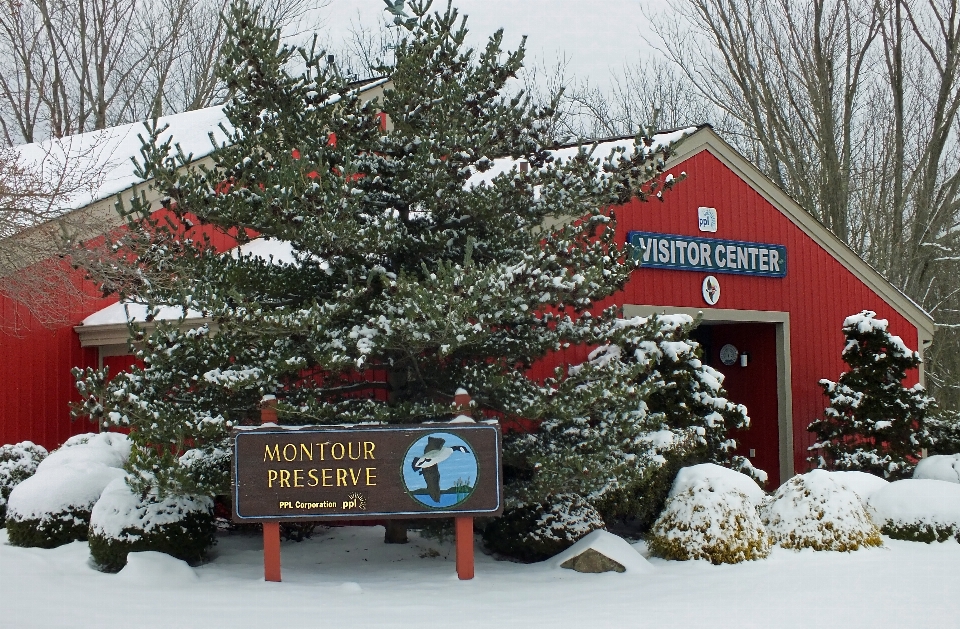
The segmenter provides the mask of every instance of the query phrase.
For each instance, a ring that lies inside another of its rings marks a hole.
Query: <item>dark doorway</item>
[[[737,453],[750,459],[753,465],[768,473],[767,489],[774,489],[780,485],[780,459],[776,323],[718,323],[704,322],[691,336],[703,345],[704,362],[725,375],[723,384],[731,401],[745,405],[751,420],[750,430],[733,431],[731,435],[738,443]]]

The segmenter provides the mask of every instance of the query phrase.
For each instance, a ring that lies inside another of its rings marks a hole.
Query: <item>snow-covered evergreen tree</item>
[[[934,401],[919,384],[909,388],[902,385],[908,369],[916,369],[920,363],[920,355],[906,347],[901,338],[889,333],[887,320],[876,318],[876,312],[864,311],[845,319],[842,327],[847,341],[841,356],[851,369],[841,374],[837,382],[822,378],[819,383],[830,401],[823,418],[812,422],[808,429],[816,434],[817,441],[808,449],[817,454],[807,459],[820,468],[840,470],[859,470],[892,479],[909,478],[922,449],[930,444],[924,420]]]
[[[762,484],[766,479],[765,473],[752,467],[745,458],[732,455],[737,443],[728,436],[729,430],[749,427],[746,407],[729,402],[721,385],[724,376],[701,361],[699,345],[688,337],[697,322],[686,314],[597,322],[590,336],[606,342],[591,352],[586,362],[572,367],[545,384],[553,390],[538,431],[507,436],[507,459],[517,469],[511,475],[517,496],[534,501],[549,493],[577,493],[591,501],[608,521],[627,520],[642,530],[660,513],[676,472],[685,465],[710,462],[746,472]]]
[[[547,131],[551,111],[537,109],[507,87],[522,65],[523,49],[502,53],[500,31],[479,52],[464,48],[465,26],[453,8],[431,14],[429,2],[412,2],[409,34],[398,46],[384,97],[366,103],[324,63],[322,53],[282,46],[278,29],[245,3],[233,9],[222,77],[235,96],[226,108],[231,142],[215,150],[211,166],[188,166],[189,157],[156,140],[145,146],[141,174],[165,193],[166,218],[152,220],[146,202],[133,201],[127,233],[91,272],[107,290],[155,310],[169,305],[207,316],[212,323],[192,330],[184,321],[156,322],[156,331],[139,333],[141,367],[113,377],[91,370],[77,376],[87,412],[107,426],[129,427],[136,445],[130,467],[161,493],[215,493],[177,459],[185,450],[218,446],[232,425],[254,420],[263,395],[276,395],[281,424],[319,424],[357,421],[416,422],[448,415],[456,389],[466,387],[475,402],[474,412],[539,419],[551,390],[528,379],[526,371],[535,360],[569,342],[594,342],[592,327],[616,319],[613,308],[583,320],[578,316],[622,286],[637,264],[624,244],[615,240],[612,206],[660,192],[680,179],[660,176],[670,148],[639,136],[633,148],[596,158],[587,146],[568,159],[554,159]],[[219,254],[204,239],[189,239],[190,227],[199,223],[233,234],[244,247],[230,255]],[[498,157],[527,162],[530,168],[500,167]],[[290,70],[296,61],[306,68],[301,75]]]

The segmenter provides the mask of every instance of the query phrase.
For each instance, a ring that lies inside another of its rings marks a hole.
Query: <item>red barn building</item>
[[[836,378],[845,367],[839,355],[844,342],[840,327],[845,317],[865,309],[875,311],[908,346],[921,352],[933,337],[934,325],[930,316],[876,272],[709,128],[693,129],[671,157],[668,173],[688,175],[661,203],[635,201],[617,209],[619,238],[643,247],[644,267],[635,272],[625,288],[600,305],[622,304],[625,316],[665,313],[701,314],[703,323],[694,336],[703,346],[705,361],[723,373],[730,398],[746,405],[752,418],[752,428],[739,435],[740,452],[769,473],[771,488],[807,467],[807,448],[813,442],[806,425],[822,414],[826,400],[816,382],[823,377]],[[100,312],[75,312],[75,327],[32,331],[22,338],[0,337],[0,443],[30,439],[52,448],[71,434],[91,429],[89,425],[71,425],[67,405],[74,397],[69,367],[108,364],[115,370],[129,364],[126,325],[116,320],[116,304]],[[565,351],[555,359],[570,363],[583,361],[583,349]],[[16,306],[4,301],[2,315],[8,317]],[[911,375],[909,384],[923,381],[922,371]],[[596,154],[607,154],[602,145]]]

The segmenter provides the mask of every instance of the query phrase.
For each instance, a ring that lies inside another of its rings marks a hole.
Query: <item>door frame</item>
[[[794,457],[794,435],[792,411],[791,364],[790,343],[790,316],[788,312],[778,311],[742,310],[715,308],[694,308],[658,305],[646,305],[624,304],[623,310],[624,317],[647,316],[655,314],[685,314],[695,318],[700,317],[703,321],[713,323],[767,323],[775,325],[777,364],[777,388],[780,479],[783,484],[795,474]]]

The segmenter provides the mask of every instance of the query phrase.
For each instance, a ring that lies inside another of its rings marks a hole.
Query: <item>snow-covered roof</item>
[[[807,235],[820,245],[858,278],[889,303],[921,331],[925,338],[933,337],[933,319],[928,313],[864,261],[844,243],[804,210],[755,166],[718,136],[708,125],[688,127],[654,135],[650,150],[656,151],[683,137],[697,136],[679,147],[669,160],[673,164],[683,162],[702,150],[708,149],[719,159],[737,172],[739,176],[785,215]],[[115,304],[89,317],[75,329],[126,323],[126,312],[123,305]],[[290,262],[293,258],[292,248],[287,243],[270,245],[253,241],[247,245],[249,254],[262,249],[265,255],[255,254],[267,260],[272,252],[277,262]],[[517,161],[508,158],[494,160],[494,166],[485,173],[474,173],[467,185],[475,185],[482,181],[490,181],[499,173],[508,172],[517,165]],[[633,146],[634,138],[618,138],[599,142],[593,155],[604,159],[613,148],[622,147],[630,151]],[[555,150],[555,156],[566,158],[573,156],[579,148],[575,146],[564,146]],[[147,312],[143,310],[128,310],[135,315],[133,320],[142,320]],[[161,312],[161,318],[179,318],[180,312]],[[373,82],[359,88],[364,90],[381,83]],[[98,343],[92,340],[84,346]]]
[[[235,258],[242,256],[249,256],[277,264],[295,264],[296,260],[291,242],[267,238],[258,238],[230,250],[230,254]],[[88,327],[125,324],[129,321],[140,323],[145,322],[148,312],[147,304],[128,301],[121,301],[110,305],[86,317],[79,325]],[[177,320],[184,316],[183,307],[160,307],[153,320]],[[198,311],[187,309],[185,319],[200,319],[203,315]]]
[[[80,190],[65,199],[61,207],[64,212],[77,209],[117,194],[144,181],[134,174],[133,158],[142,159],[140,150],[148,132],[142,121],[101,130],[14,147],[25,165],[51,171],[49,164],[68,164],[70,174],[94,180],[93,186],[69,186]],[[160,137],[161,142],[172,138],[174,144],[179,144],[185,154],[191,154],[198,159],[210,154],[214,149],[209,134],[219,143],[227,139],[219,125],[223,124],[228,131],[232,129],[220,105],[158,118],[157,128],[169,127]]]
[[[497,176],[503,173],[508,172],[518,164],[518,160],[507,158],[493,160],[493,166],[488,170],[482,173],[475,173],[470,177],[468,185],[477,185],[483,182],[489,183]],[[651,138],[652,143],[648,149],[653,153],[664,149],[672,143],[677,141],[696,132],[700,127],[691,126],[656,134]],[[594,158],[604,159],[615,149],[624,149],[626,155],[630,154],[634,147],[635,138],[631,137],[615,138],[598,141],[593,152]],[[569,145],[560,147],[550,152],[555,158],[566,161],[575,156],[581,149],[581,145]],[[591,150],[594,145],[590,142],[584,142],[582,146],[584,150]]]
[[[74,185],[70,182],[64,187],[75,192],[64,199],[61,208],[65,213],[111,197],[143,182],[134,172],[133,159],[141,159],[142,138],[148,138],[148,132],[143,121],[100,130],[13,147],[25,166],[37,169],[50,177],[59,177],[66,173],[68,177],[90,181],[93,185]],[[222,129],[232,132],[232,128],[224,112],[224,106],[220,105],[157,118],[157,128],[169,127],[160,137],[160,143],[172,138],[172,145],[179,144],[184,154],[192,155],[195,160],[208,156],[215,149],[212,140],[218,144],[229,140]],[[390,81],[388,76],[355,83],[358,94],[382,86]]]
[[[125,324],[129,321],[144,323],[149,310],[145,304],[124,301],[110,305],[87,317],[79,324],[86,327]],[[272,259],[274,263],[292,264],[296,262],[292,245],[288,242],[265,238],[258,238],[230,251],[232,256],[249,255],[267,261]],[[516,162],[508,158],[495,160],[493,168],[483,173],[475,173],[469,180],[469,185],[475,185],[482,181],[489,181],[499,174],[507,172],[515,166]],[[698,127],[689,127],[654,135],[651,150],[659,150],[680,139],[695,132]],[[605,158],[613,149],[622,147],[629,152],[633,147],[633,137],[607,140],[598,143],[594,156]],[[185,312],[179,307],[163,307],[154,315],[153,320],[175,320],[181,318]],[[575,156],[580,147],[574,146],[564,146],[553,151],[554,156],[565,160]],[[198,319],[203,316],[199,311],[188,310],[184,319]],[[134,131],[135,147],[135,154],[139,154],[139,142]],[[139,182],[133,180],[127,187]],[[171,133],[175,132],[171,123]]]

